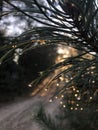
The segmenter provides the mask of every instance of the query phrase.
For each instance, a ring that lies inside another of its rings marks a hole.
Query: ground
[[[42,97],[38,95],[35,96],[27,98],[20,98],[11,103],[8,103],[4,105],[4,104],[0,106],[0,130],[42,130],[41,126],[34,120],[34,117],[36,113],[39,108],[40,104],[43,104],[48,112],[53,115],[55,115],[55,114],[57,110],[57,106],[59,105],[59,101],[58,100],[52,103],[49,103],[49,98],[48,100],[49,96],[46,96]]]

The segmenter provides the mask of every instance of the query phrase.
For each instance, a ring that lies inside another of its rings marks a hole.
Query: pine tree
[[[55,98],[62,98],[61,105],[68,110],[76,112],[80,115],[80,111],[84,111],[83,115],[85,116],[86,112],[92,112],[94,117],[98,111],[98,55],[98,0],[39,0],[32,0],[30,1],[20,0],[24,2],[28,2],[28,6],[32,5],[29,10],[25,10],[21,9],[10,2],[6,0],[3,1],[8,4],[15,9],[16,12],[19,12],[27,17],[32,20],[39,22],[42,26],[34,27],[15,38],[11,41],[11,45],[6,49],[6,53],[0,59],[1,62],[6,61],[7,57],[14,52],[15,49],[21,47],[23,50],[23,52],[27,51],[32,48],[33,49],[39,47],[55,45],[61,45],[68,46],[74,48],[79,52],[76,56],[72,56],[67,58],[63,58],[63,60],[55,64],[45,71],[42,72],[39,78],[29,84],[32,85],[36,85],[42,81],[48,75],[56,70],[57,70],[56,75],[53,75],[52,79],[45,85],[45,90],[51,89],[52,83],[56,82],[57,90],[53,96],[50,100],[50,102]],[[94,125],[91,122],[90,129],[98,129],[95,125],[98,122],[94,120]],[[26,41],[22,39],[29,35],[32,37]],[[38,45],[31,47],[36,41],[40,41]],[[79,130],[87,127],[88,125],[86,127],[78,128]],[[12,47],[15,43],[14,48]]]

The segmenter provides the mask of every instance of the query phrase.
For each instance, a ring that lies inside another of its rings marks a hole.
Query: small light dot
[[[84,77],[84,75],[81,75],[81,77]]]
[[[79,106],[79,104],[76,104],[76,106]]]
[[[73,92],[74,91],[77,89],[73,88]]]
[[[93,97],[90,97],[90,101],[92,98]]]
[[[56,96],[55,98],[57,99],[59,97]]]
[[[49,102],[52,102],[52,99],[50,99]]]
[[[76,97],[79,95],[77,94],[73,95]]]
[[[84,108],[80,108],[81,112],[83,109]]]
[[[92,72],[91,70],[91,74],[94,74],[93,70]]]
[[[59,86],[58,82],[56,85]]]
[[[63,104],[62,100],[61,102],[60,100],[60,104]]]
[[[90,70],[88,67],[87,70]]]
[[[65,79],[62,77],[58,78],[62,81]]]
[[[82,98],[78,97],[77,100],[80,100]]]
[[[17,46],[18,45],[13,45],[12,48],[16,48]]]
[[[70,80],[66,79],[66,83],[70,82],[68,81]]]
[[[78,93],[79,93],[79,90],[75,91]]]
[[[93,83],[95,83],[94,79],[92,82]]]
[[[28,87],[32,87],[32,85],[30,84],[28,84]]]
[[[77,108],[74,109],[77,110]]]
[[[65,95],[61,95],[62,99],[64,96]]]
[[[69,108],[72,110],[73,110],[73,107]]]
[[[46,88],[43,90],[48,91],[48,89]]]
[[[64,109],[66,106],[67,105],[63,105]]]

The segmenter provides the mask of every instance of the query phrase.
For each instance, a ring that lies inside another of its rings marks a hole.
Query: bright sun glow
[[[57,50],[58,54],[64,54],[64,50],[61,48],[60,48]]]
[[[65,48],[61,47],[58,47],[57,52],[59,54],[69,55],[69,51],[70,51],[68,47],[63,47]]]

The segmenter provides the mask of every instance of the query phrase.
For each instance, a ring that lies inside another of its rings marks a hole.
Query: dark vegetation
[[[33,50],[30,50],[22,55],[20,56],[18,64],[17,65],[14,61],[10,60],[8,62],[4,63],[0,66],[0,101],[3,101],[12,100],[16,97],[18,96],[29,95],[30,92],[34,90],[34,86],[33,88],[28,87],[28,84],[33,80],[39,77],[41,72],[47,69],[52,65],[54,64],[57,53],[56,52],[56,46],[54,45],[52,46],[50,46],[36,49],[32,51]]]

